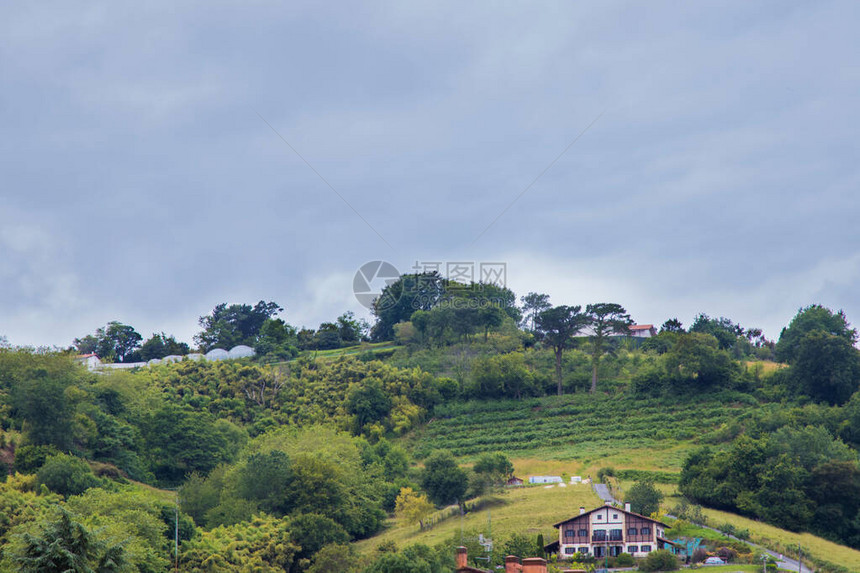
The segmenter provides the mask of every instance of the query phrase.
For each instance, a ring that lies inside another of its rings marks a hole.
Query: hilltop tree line
[[[254,305],[220,303],[209,315],[199,317],[198,323],[202,330],[194,336],[195,349],[203,354],[215,348],[229,349],[242,344],[254,348],[257,354],[268,359],[293,359],[302,350],[324,350],[353,345],[369,340],[369,327],[364,320],[356,319],[352,312],[346,312],[333,321],[321,323],[317,330],[303,328],[298,329],[276,316],[285,309],[274,302],[260,301]],[[117,321],[112,321],[90,334],[74,339],[72,348],[80,354],[94,353],[105,362],[141,362],[173,355],[184,356],[193,349],[185,342],[178,342],[172,334],[154,333],[147,340],[131,326]]]

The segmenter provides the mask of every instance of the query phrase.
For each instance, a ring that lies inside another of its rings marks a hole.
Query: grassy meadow
[[[482,509],[468,513],[462,517],[455,515],[440,522],[431,529],[421,531],[417,525],[406,524],[397,519],[391,519],[382,533],[369,539],[356,543],[360,550],[372,549],[382,542],[394,541],[399,546],[421,543],[433,545],[449,540],[461,531],[476,531],[487,534],[490,527],[493,539],[504,542],[512,533],[523,533],[533,535],[543,533],[547,542],[551,541],[557,533],[552,524],[577,514],[581,505],[590,508],[602,503],[587,483],[562,487],[528,486],[506,489],[503,493],[493,496],[492,502]]]

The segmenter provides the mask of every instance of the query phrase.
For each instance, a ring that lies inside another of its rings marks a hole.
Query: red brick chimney
[[[467,567],[467,547],[461,546],[456,548],[456,569],[460,570]]]
[[[510,555],[505,558],[505,573],[521,573],[522,569],[519,558],[515,556]]]
[[[522,573],[546,573],[547,571],[546,560],[541,558],[528,558],[522,560]]]

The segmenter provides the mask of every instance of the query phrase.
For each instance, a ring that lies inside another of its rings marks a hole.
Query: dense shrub
[[[194,573],[229,573],[237,571],[253,571],[261,573],[274,573],[290,570],[300,548],[292,543],[287,522],[269,517],[255,517],[253,520],[227,527],[219,527],[210,531],[204,531],[198,536],[183,545],[180,565],[182,570]]]
[[[66,496],[73,495],[78,495],[100,483],[93,473],[90,467],[84,460],[64,454],[57,454],[47,458],[37,474],[38,482],[52,491]]]
[[[607,478],[616,476],[616,470],[612,467],[603,467],[597,470],[597,481],[600,483],[606,483]]]
[[[58,449],[51,445],[26,445],[18,448],[15,452],[14,469],[18,472],[25,474],[34,473],[44,464],[47,458],[60,453]]]
[[[659,571],[674,571],[679,569],[678,561],[674,554],[667,550],[658,550],[648,554],[648,556],[640,562],[639,569],[642,571],[652,572]]]

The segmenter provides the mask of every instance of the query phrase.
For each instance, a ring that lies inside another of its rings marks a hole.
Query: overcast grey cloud
[[[0,10],[0,333],[16,344],[63,345],[113,319],[131,323],[144,335],[163,330],[190,341],[198,318],[220,302],[278,301],[290,323],[314,326],[347,310],[362,311],[351,291],[353,272],[367,260],[386,259],[406,271],[417,260],[507,261],[509,285],[522,295],[531,289],[550,293],[555,303],[621,302],[643,324],[677,316],[687,323],[700,310],[762,328],[773,338],[801,305],[818,302],[844,310],[860,323],[858,228],[860,50],[857,45],[860,5],[853,2],[742,2],[344,3],[222,2],[189,3],[7,3]],[[476,237],[595,117],[606,113],[476,242]],[[392,246],[386,245],[259,117],[263,116]]]

